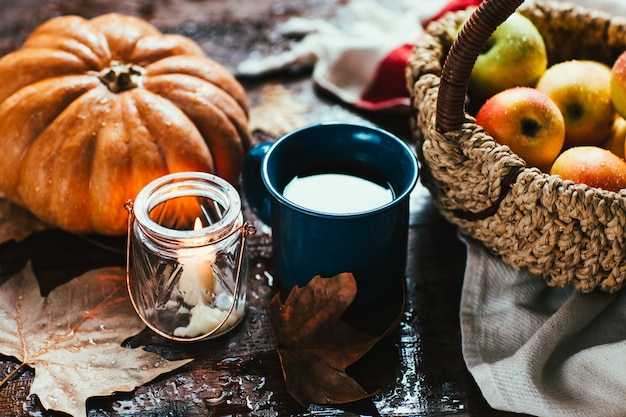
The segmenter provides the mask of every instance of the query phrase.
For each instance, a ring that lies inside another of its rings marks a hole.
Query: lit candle
[[[211,265],[212,259],[206,258],[192,258],[181,261],[182,271],[178,286],[181,294],[185,303],[191,306],[196,306],[207,302],[212,299],[215,286],[215,277]],[[202,221],[197,217],[194,224],[194,230],[198,230],[202,228]]]
[[[210,332],[222,322],[228,312],[228,306],[221,308],[208,305],[217,300],[223,301],[225,294],[216,287],[216,280],[211,264],[214,259],[210,257],[204,258],[193,258],[181,260],[182,270],[179,282],[179,290],[186,304],[191,306],[189,324],[184,327],[179,327],[174,330],[174,335],[178,337],[193,337]],[[225,322],[227,328],[240,320],[243,312],[235,309]],[[202,229],[202,223],[197,217],[194,224],[194,230]],[[232,297],[225,297],[232,301]]]
[[[220,324],[228,312],[228,310],[222,310],[218,308],[208,306],[204,304],[198,304],[191,309],[190,323],[184,327],[179,327],[174,330],[174,335],[178,337],[194,337],[199,335],[208,333],[213,330]],[[235,324],[241,319],[243,312],[240,308],[233,310],[224,324],[225,328],[229,328]]]

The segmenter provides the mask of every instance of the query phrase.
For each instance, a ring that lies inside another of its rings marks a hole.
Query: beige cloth
[[[468,250],[466,270],[461,302],[461,327],[464,358],[469,369],[489,404],[496,409],[547,417],[552,416],[626,416],[626,295],[624,291],[613,295],[597,292],[583,295],[568,288],[550,288],[538,277],[514,270],[486,251],[483,246],[473,241],[466,241]]]

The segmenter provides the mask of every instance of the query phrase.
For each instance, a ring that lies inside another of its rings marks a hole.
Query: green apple
[[[603,63],[589,60],[572,60],[558,63],[548,68],[535,87],[547,94],[557,105],[564,116],[566,132],[565,137],[565,147],[585,145],[597,145],[607,140],[611,134],[616,113],[611,98],[611,68]]]
[[[471,100],[480,103],[497,93],[508,88],[519,86],[533,87],[546,69],[548,64],[546,49],[543,38],[534,24],[528,18],[517,12],[513,12],[492,34],[476,60],[469,79],[468,92]]]
[[[565,133],[564,119],[556,104],[545,94],[540,91],[530,87],[514,87],[502,91],[491,97],[482,105],[476,116],[476,122],[491,136],[499,143],[508,146],[514,152],[524,159],[527,165],[534,166],[545,172],[549,171],[550,167],[561,151],[564,143]]]

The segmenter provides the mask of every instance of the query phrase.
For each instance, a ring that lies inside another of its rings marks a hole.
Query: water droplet
[[[48,394],[46,397],[46,401],[49,403],[52,408],[55,408],[58,404],[58,398],[52,395],[53,394]]]
[[[217,366],[222,368],[239,367],[241,366],[244,361],[244,359],[240,357],[228,357],[223,359],[217,363]]]
[[[265,384],[266,382],[266,378],[263,376],[262,375],[259,379],[258,385],[254,387],[253,390],[258,390],[262,388]]]

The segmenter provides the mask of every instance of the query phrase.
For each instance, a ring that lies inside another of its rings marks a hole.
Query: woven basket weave
[[[599,288],[608,292],[620,290],[626,277],[626,191],[616,193],[589,187],[546,174],[533,167],[526,167],[524,161],[507,147],[497,144],[464,110],[465,93],[472,67],[480,50],[496,27],[516,10],[532,20],[544,38],[550,64],[572,59],[592,59],[611,65],[626,47],[626,20],[563,2],[544,2],[539,0],[523,5],[523,0],[484,0],[477,10],[451,13],[430,24],[425,34],[414,48],[405,72],[412,102],[411,125],[421,166],[421,180],[430,191],[434,202],[447,220],[457,225],[461,232],[481,242],[506,263],[540,276],[551,286],[572,285],[583,293]],[[457,28],[469,15],[470,19],[455,42]]]

